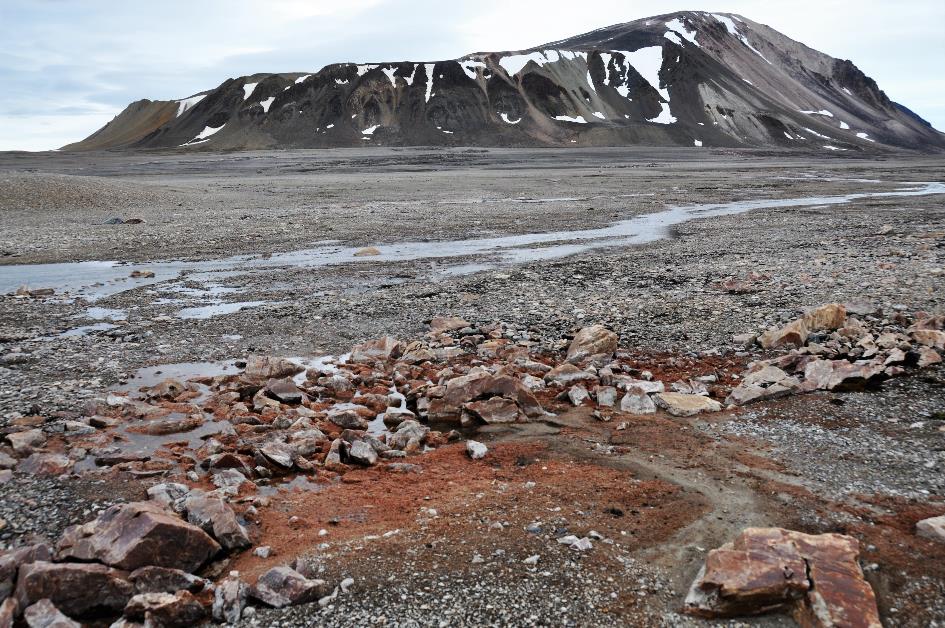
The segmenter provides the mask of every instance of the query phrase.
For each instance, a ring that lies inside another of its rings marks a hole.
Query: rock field
[[[393,150],[204,154],[180,159],[160,153],[0,156],[0,207],[6,227],[0,239],[0,442],[0,626],[186,626],[209,622],[246,626],[376,625],[945,626],[945,193],[902,193],[945,180],[945,164],[935,158],[815,159],[806,156],[655,149],[535,150]],[[613,236],[612,225],[683,206],[766,200],[751,211],[684,220],[635,245]]]

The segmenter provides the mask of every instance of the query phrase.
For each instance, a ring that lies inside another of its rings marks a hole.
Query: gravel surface
[[[62,292],[45,297],[0,296],[0,429],[8,433],[37,414],[49,423],[81,417],[113,387],[141,385],[132,377],[141,367],[237,359],[253,352],[292,356],[340,354],[357,342],[387,334],[407,339],[421,336],[433,315],[459,315],[477,326],[503,321],[513,340],[556,352],[582,326],[601,322],[619,333],[622,348],[660,365],[718,355],[751,360],[732,336],[788,322],[806,307],[834,301],[870,301],[888,312],[945,311],[945,196],[869,198],[845,204],[762,210],[677,224],[668,238],[646,244],[581,250],[568,257],[509,264],[487,255],[440,260],[370,260],[311,268],[277,264],[237,275],[230,261],[211,270],[191,265],[243,253],[261,256],[296,251],[329,239],[350,247],[592,229],[675,205],[891,191],[910,181],[945,181],[945,162],[933,158],[862,160],[666,149],[534,150],[442,150],[402,149],[172,156],[159,153],[0,157],[0,280],[23,264],[110,260],[137,264],[119,270],[130,287],[91,302]],[[701,494],[731,494],[724,521],[693,528],[647,549],[600,547],[585,556],[551,545],[533,570],[522,568],[522,535],[497,546],[476,548],[486,561],[472,565],[469,550],[447,552],[454,564],[433,569],[421,554],[428,537],[416,529],[404,530],[397,553],[346,546],[327,568],[334,582],[353,574],[357,585],[326,608],[259,610],[245,625],[614,625],[705,625],[677,613],[696,564],[695,542],[720,543],[746,525],[801,525],[826,532],[846,525],[880,549],[867,560],[891,562],[872,581],[890,625],[926,625],[945,620],[939,577],[923,572],[920,549],[903,540],[894,552],[871,536],[880,512],[900,534],[911,535],[910,508],[939,508],[945,493],[945,373],[939,368],[865,392],[798,396],[721,415],[709,421],[687,421],[698,455],[667,438],[661,454],[642,442],[614,448],[604,436],[581,436],[598,462],[621,460]],[[86,479],[43,479],[14,472],[0,487],[0,542],[16,546],[35,534],[49,538],[116,501],[139,499],[145,488],[137,479],[114,485]],[[183,274],[132,282],[126,274],[166,260],[187,260]],[[741,443],[770,464],[740,467],[726,443]],[[207,306],[232,310],[210,318],[187,318],[184,309]],[[746,293],[731,293],[723,281],[757,276]],[[791,625],[778,617],[718,625]],[[925,600],[924,611],[902,621],[910,599]],[[104,224],[113,217],[144,220],[139,224]],[[797,503],[783,497],[791,487],[804,492]],[[468,532],[448,539],[460,544],[476,537]]]

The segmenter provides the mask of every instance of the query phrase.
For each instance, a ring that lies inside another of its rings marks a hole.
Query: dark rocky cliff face
[[[716,147],[772,147],[838,152],[901,149],[930,151],[945,150],[945,137],[907,109],[891,102],[874,82],[849,61],[835,59],[804,46],[770,28],[731,14],[683,12],[617,25],[522,52],[477,53],[461,59],[428,63],[334,64],[310,75],[288,74],[257,75],[228,80],[215,89],[180,101],[134,104],[98,133],[66,149],[81,150],[109,148],[252,149],[392,145],[577,146],[646,144]]]

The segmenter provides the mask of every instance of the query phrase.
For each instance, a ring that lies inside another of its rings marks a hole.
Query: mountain
[[[85,150],[118,148],[241,149],[334,147],[374,145],[588,146],[645,144],[717,147],[778,147],[832,152],[901,149],[936,151],[945,150],[945,136],[905,107],[891,101],[879,87],[850,61],[836,59],[805,46],[764,25],[728,13],[680,12],[612,26],[524,51],[480,53],[449,61],[329,65],[316,73],[259,74],[226,81],[217,88],[177,101],[137,101],[97,132],[63,150]]]

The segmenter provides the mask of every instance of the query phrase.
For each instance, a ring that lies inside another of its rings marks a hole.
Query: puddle
[[[214,317],[234,313],[249,308],[253,308],[272,303],[265,301],[248,301],[246,302],[240,302],[218,303],[204,306],[185,308],[178,311],[177,316],[182,319],[208,319]]]
[[[202,446],[207,438],[223,433],[235,433],[233,425],[226,421],[217,421],[207,420],[199,427],[189,431],[160,435],[145,434],[133,431],[130,429],[145,427],[151,423],[186,418],[187,415],[180,413],[173,413],[164,418],[153,420],[135,421],[124,426],[116,433],[127,441],[121,445],[123,451],[143,453],[150,456],[154,454],[157,450],[170,443],[186,443],[189,449],[197,449]]]
[[[49,340],[53,338],[74,338],[83,337],[95,332],[106,331],[117,328],[117,325],[104,322],[100,322],[95,324],[77,327],[66,331],[54,337],[45,337],[40,340]]]
[[[118,309],[103,308],[97,307],[87,308],[85,316],[92,319],[101,321],[106,320],[121,321],[125,321],[128,319],[128,315],[126,311]]]
[[[117,391],[137,392],[140,388],[153,386],[167,379],[171,378],[186,382],[192,378],[206,376],[211,377],[227,374],[235,374],[242,371],[235,366],[234,360],[215,362],[192,362],[167,364],[141,368],[128,378],[127,383],[118,386],[113,389]]]
[[[562,231],[448,241],[406,242],[374,245],[381,253],[375,257],[353,257],[363,247],[348,247],[323,242],[312,248],[264,256],[243,255],[204,261],[172,261],[135,265],[106,262],[89,262],[62,264],[0,266],[0,293],[11,293],[24,284],[36,287],[49,287],[91,300],[146,285],[178,278],[186,273],[188,278],[208,282],[257,270],[284,267],[312,268],[336,265],[431,260],[440,260],[442,273],[459,274],[497,268],[503,265],[559,258],[599,248],[644,244],[670,237],[672,227],[692,220],[740,214],[754,210],[840,205],[863,199],[935,195],[945,194],[945,183],[915,183],[896,191],[865,192],[836,196],[749,200],[724,203],[671,207],[663,211],[642,215],[601,228],[576,231]],[[156,277],[149,279],[131,279],[128,274],[137,269],[153,271]],[[473,262],[468,259],[451,266],[445,259],[484,257]],[[193,317],[200,318],[203,310],[194,312]],[[221,304],[232,308],[236,304]]]

